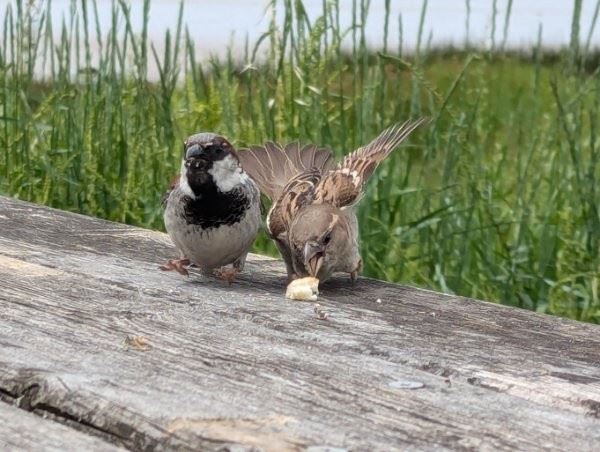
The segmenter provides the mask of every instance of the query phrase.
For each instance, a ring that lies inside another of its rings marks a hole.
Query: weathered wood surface
[[[0,197],[0,393],[3,399],[38,413],[51,413],[54,420],[120,446],[137,449],[156,448],[216,449],[237,445],[236,451],[257,448],[267,450],[323,450],[330,446],[352,450],[429,449],[459,449],[598,450],[600,446],[600,327],[485,303],[361,278],[354,288],[345,277],[322,287],[321,307],[329,313],[328,320],[318,320],[313,304],[283,299],[285,277],[281,262],[253,256],[241,278],[230,287],[217,280],[157,271],[157,266],[174,253],[166,235],[53,210]],[[143,351],[124,342],[128,335],[144,336],[150,344]]]
[[[95,436],[87,434],[49,419],[33,414],[6,403],[0,403],[0,451],[15,450],[58,452],[62,452],[66,450],[81,451],[113,451],[126,450],[117,447]]]

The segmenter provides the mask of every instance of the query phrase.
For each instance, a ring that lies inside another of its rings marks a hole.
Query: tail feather
[[[261,191],[273,200],[278,199],[286,184],[294,177],[300,173],[316,167],[320,172],[327,168],[332,155],[328,149],[318,148],[313,145],[300,146],[297,142],[291,143],[283,147],[273,142],[268,142],[261,146],[253,146],[248,149],[241,149],[238,153],[238,157],[243,168],[256,183]]]

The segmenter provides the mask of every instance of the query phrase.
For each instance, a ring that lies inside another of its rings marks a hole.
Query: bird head
[[[232,189],[239,183],[242,176],[242,172],[236,152],[233,147],[224,137],[211,133],[199,133],[189,137],[184,144],[184,152],[181,169],[181,176],[180,185],[187,195],[195,198],[209,187],[215,187],[224,192]]]
[[[309,275],[323,280],[330,276],[336,270],[336,266],[341,254],[347,249],[350,238],[343,213],[339,209],[326,204],[308,206],[299,213],[291,226],[289,233],[290,244],[297,261],[304,263],[304,269]]]

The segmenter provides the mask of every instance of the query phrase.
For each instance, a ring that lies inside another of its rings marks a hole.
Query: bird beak
[[[189,168],[192,168],[202,170],[206,170],[208,166],[209,163],[207,159],[202,158],[193,157],[185,160],[185,166]]]
[[[315,242],[306,242],[304,249],[304,261],[307,268],[311,276],[316,277],[323,263],[324,251],[323,247],[319,244]]]
[[[185,163],[186,167],[191,168],[198,169],[202,170],[208,168],[208,161],[204,152],[203,148],[197,144],[193,144],[187,148],[185,158]]]
[[[197,158],[202,156],[203,152],[203,148],[199,145],[197,144],[193,144],[186,148],[185,157],[186,160],[189,160],[193,158]]]

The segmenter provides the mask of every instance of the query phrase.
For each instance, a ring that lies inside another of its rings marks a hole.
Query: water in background
[[[466,0],[429,0],[425,16],[422,45],[436,47],[452,44],[460,48],[468,42],[472,45],[486,47],[527,48],[536,45],[541,26],[542,42],[545,48],[555,48],[568,45],[570,40],[573,5],[573,0],[513,0],[509,24],[505,34],[505,24],[508,0],[496,0],[496,21],[492,24],[494,0],[469,0],[470,12],[468,16]],[[196,50],[201,58],[212,54],[223,56],[230,45],[236,56],[241,56],[246,36],[252,44],[267,29],[271,12],[268,7],[269,1],[229,0],[185,0],[184,21],[196,43]],[[391,49],[399,49],[399,22],[403,23],[402,49],[406,51],[414,50],[417,44],[418,29],[424,0],[392,0],[388,42]],[[151,0],[149,35],[160,55],[166,29],[175,27],[180,3],[174,0]],[[372,0],[367,20],[366,37],[368,45],[373,48],[380,48],[383,40],[383,28],[385,9],[383,0]],[[583,44],[587,41],[591,23],[598,0],[584,0],[581,17],[580,37]],[[68,18],[71,4],[81,7],[79,1],[65,0],[52,0],[53,23],[57,34],[60,30],[59,24],[64,17]],[[108,30],[111,23],[111,0],[97,0],[102,30]],[[340,0],[341,26],[349,26],[352,22],[352,0]],[[318,17],[322,12],[323,0],[302,0],[311,19]],[[131,0],[132,24],[139,29],[142,21],[142,0]],[[600,26],[594,29],[590,41],[592,47],[600,47]],[[14,5],[14,0],[0,0],[0,12],[10,4]],[[151,64],[151,77],[155,75]],[[46,3],[39,0],[33,4]]]

